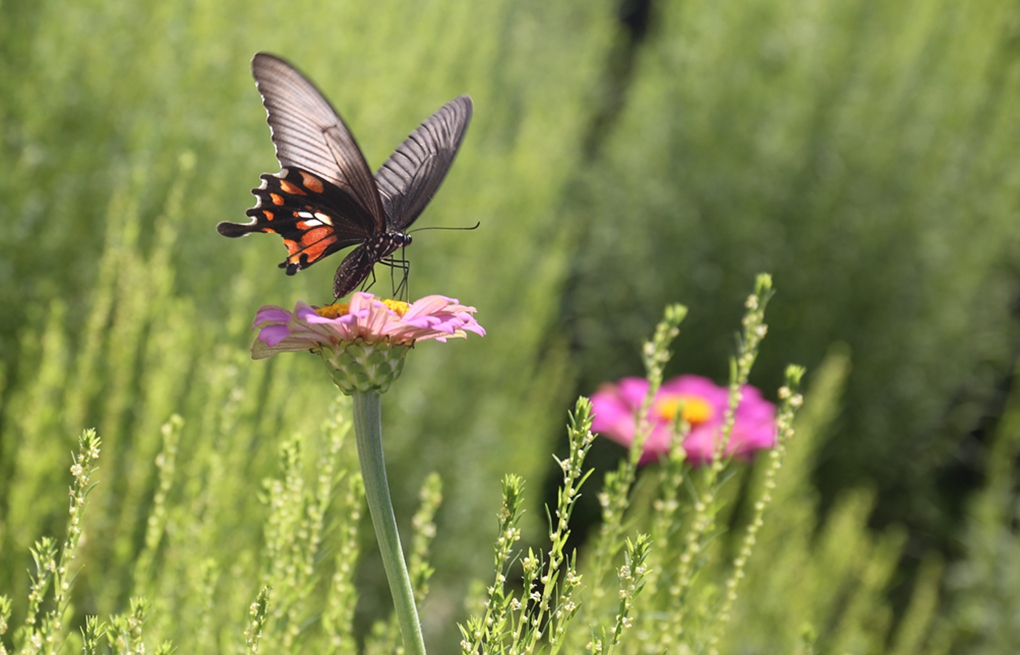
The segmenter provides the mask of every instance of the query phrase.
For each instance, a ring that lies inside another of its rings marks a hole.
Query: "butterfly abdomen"
[[[356,289],[372,272],[375,263],[382,261],[398,249],[409,245],[413,239],[408,235],[400,232],[389,232],[374,236],[349,254],[341,263],[336,272],[334,279],[334,298],[341,298]]]

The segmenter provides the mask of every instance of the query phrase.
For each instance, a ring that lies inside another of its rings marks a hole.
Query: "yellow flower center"
[[[682,411],[681,419],[693,427],[706,422],[712,418],[714,411],[712,405],[702,398],[698,396],[679,394],[665,397],[658,401],[652,411],[661,419],[670,422],[676,419],[678,411]]]
[[[335,303],[322,307],[315,308],[316,313],[325,318],[337,318],[349,314],[349,303]],[[391,299],[379,299],[385,306],[399,316],[402,317],[407,313],[409,307],[408,303]]]
[[[317,314],[323,317],[333,319],[348,314],[349,304],[345,303],[335,303],[322,307],[318,307],[314,308]]]
[[[410,305],[406,302],[390,299],[383,299],[382,301],[388,308],[402,318],[408,310]]]

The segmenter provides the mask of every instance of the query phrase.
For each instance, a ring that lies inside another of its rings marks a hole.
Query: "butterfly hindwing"
[[[366,241],[372,232],[373,220],[348,194],[332,184],[300,169],[285,168],[275,175],[263,174],[261,186],[251,191],[257,198],[256,206],[246,212],[253,220],[246,224],[223,222],[218,225],[219,233],[229,237],[238,237],[255,232],[274,233],[281,236],[288,251],[288,257],[281,265],[290,274],[307,267],[337,250]]]
[[[352,134],[329,102],[308,79],[288,63],[272,55],[258,52],[252,60],[252,73],[266,109],[278,160],[281,166],[300,168],[331,182],[354,198],[374,220],[377,232],[385,229],[384,212],[374,178]]]
[[[419,126],[387,160],[376,173],[375,177],[385,210],[387,229],[393,231],[403,231],[416,220],[439,188],[457,153],[471,118],[473,106],[469,96],[460,96],[447,103]]]

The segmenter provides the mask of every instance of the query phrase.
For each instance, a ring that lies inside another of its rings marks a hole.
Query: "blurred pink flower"
[[[652,431],[645,443],[640,463],[649,463],[667,455],[669,451],[672,425],[680,408],[691,428],[683,444],[688,462],[698,465],[711,461],[715,444],[721,435],[729,393],[727,388],[718,386],[706,378],[693,375],[682,375],[662,384],[649,411],[649,418]],[[594,416],[591,429],[625,446],[632,444],[635,432],[635,416],[648,391],[649,383],[644,378],[628,377],[615,384],[604,384],[591,398]],[[742,400],[737,410],[733,432],[726,449],[726,455],[748,458],[755,451],[773,447],[776,438],[775,405],[763,399],[759,390],[746,384],[742,389]]]
[[[438,295],[426,296],[410,304],[398,301],[378,299],[367,293],[354,293],[349,304],[335,304],[317,309],[303,302],[297,303],[293,312],[276,306],[264,306],[258,311],[252,328],[260,331],[252,349],[252,357],[257,360],[282,352],[298,352],[333,347],[340,343],[360,340],[364,343],[410,346],[419,341],[432,339],[443,342],[450,337],[466,338],[466,331],[484,335],[485,331],[473,317],[476,308],[461,305],[454,299]]]

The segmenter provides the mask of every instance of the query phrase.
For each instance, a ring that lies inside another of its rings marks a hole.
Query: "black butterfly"
[[[338,250],[359,244],[339,265],[334,280],[333,295],[339,299],[357,288],[371,273],[376,262],[385,261],[399,267],[400,263],[385,259],[396,250],[411,243],[411,237],[403,232],[416,220],[437,191],[455,157],[472,115],[472,100],[466,95],[453,99],[424,121],[384,163],[373,176],[355,139],[331,104],[306,77],[282,59],[262,52],[253,56],[252,73],[264,104],[281,172],[261,175],[262,185],[252,191],[259,201],[245,213],[254,220],[246,224],[222,222],[216,227],[221,235],[235,238],[255,232],[279,233],[290,254],[280,265],[289,276]]]

